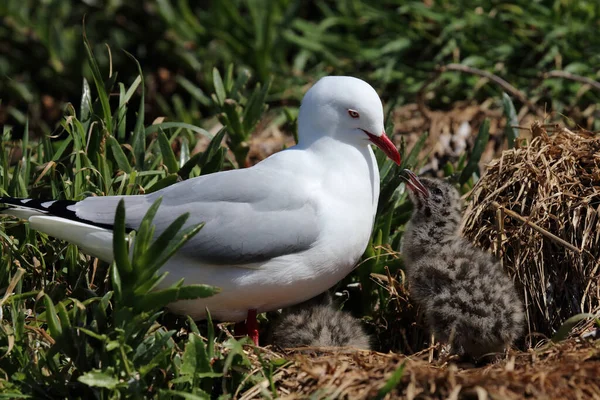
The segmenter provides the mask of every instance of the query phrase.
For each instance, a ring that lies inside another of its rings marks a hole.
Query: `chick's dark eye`
[[[437,188],[433,188],[431,191],[433,195],[440,196],[442,195],[442,193],[441,189]]]
[[[356,110],[348,109],[348,113],[350,116],[351,117],[355,119],[359,118],[360,116],[358,112]]]

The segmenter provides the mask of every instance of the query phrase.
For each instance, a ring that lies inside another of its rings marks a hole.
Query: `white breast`
[[[211,265],[198,266],[197,262],[175,257],[164,268],[173,270],[166,280],[174,282],[180,277],[186,277],[186,283],[205,283],[220,287],[223,292],[211,298],[179,302],[170,306],[174,312],[188,314],[197,319],[205,317],[205,308],[209,309],[214,319],[229,321],[237,321],[245,319],[248,309],[256,309],[260,312],[273,310],[304,301],[328,289],[351,272],[363,253],[370,237],[379,194],[379,174],[375,158],[370,148],[366,147],[360,157],[350,148],[337,154],[338,164],[336,168],[324,168],[309,177],[316,193],[320,194],[314,199],[324,216],[320,230],[320,237],[312,248],[304,252],[278,257],[264,263],[241,268]],[[311,190],[310,183],[305,190]]]

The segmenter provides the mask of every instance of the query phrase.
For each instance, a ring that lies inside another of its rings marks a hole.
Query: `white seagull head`
[[[310,88],[304,97],[300,109],[298,124],[299,141],[313,141],[322,136],[329,136],[341,141],[355,145],[368,145],[369,141],[383,150],[385,154],[395,162],[400,165],[400,156],[397,149],[387,136],[384,129],[384,118],[382,102],[373,87],[363,80],[354,77],[344,76],[328,76],[322,78]]]

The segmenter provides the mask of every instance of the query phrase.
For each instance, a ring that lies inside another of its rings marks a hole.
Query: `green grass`
[[[386,131],[394,132],[391,114],[395,105],[411,101],[437,65],[456,62],[498,73],[526,92],[529,97],[558,111],[576,107],[583,109],[600,101],[598,93],[564,80],[536,81],[541,72],[560,69],[597,79],[600,39],[594,34],[600,12],[597,2],[551,2],[547,5],[518,0],[508,5],[490,1],[434,1],[429,8],[423,1],[383,1],[375,5],[359,0],[328,2],[223,0],[204,7],[182,0],[110,2],[94,7],[82,2],[7,0],[0,5],[0,44],[8,50],[0,53],[0,121],[3,125],[0,140],[0,195],[78,200],[87,196],[149,193],[184,179],[247,165],[248,139],[266,119],[294,133],[299,102],[306,85],[327,74],[350,74],[368,79],[386,100]],[[116,262],[108,266],[80,253],[76,247],[30,230],[27,224],[3,217],[0,233],[0,288],[8,294],[0,302],[0,397],[61,398],[229,398],[264,379],[271,383],[264,395],[274,392],[272,374],[282,362],[259,356],[261,368],[252,375],[251,353],[210,321],[200,324],[163,315],[162,306],[175,299],[210,295],[216,288],[179,286],[151,292],[160,277],[154,274],[174,249],[150,241],[150,214],[129,259],[123,229],[115,236]],[[358,268],[338,285],[359,283],[361,288],[344,307],[369,323],[383,347],[403,351],[402,345],[390,345],[379,321],[396,318],[388,292],[371,281],[371,273],[398,275],[403,263],[396,255],[411,208],[402,189],[400,171],[423,164],[419,158],[427,133],[410,150],[402,143],[403,166],[396,166],[377,150],[381,179],[380,202],[372,237]],[[431,87],[440,95],[428,103],[430,107],[448,107],[456,100],[494,98],[510,121],[516,121],[515,105],[495,85],[477,85],[476,77],[447,72]],[[489,137],[488,124],[483,123],[472,151],[443,169],[467,192],[479,176],[478,162]],[[400,368],[380,394],[387,393],[403,373]],[[519,131],[506,127],[509,146],[516,141]],[[194,148],[207,137],[210,141],[204,152],[194,152]],[[23,149],[22,157],[10,158],[12,148]],[[179,232],[179,244],[186,239],[185,232]],[[172,232],[182,228],[179,219]]]
[[[0,378],[0,389],[10,397],[27,396],[48,398],[81,397],[109,398],[150,396],[161,398],[225,396],[254,384],[257,379],[270,379],[277,366],[263,359],[260,375],[249,376],[250,362],[241,342],[228,338],[209,321],[201,332],[192,320],[185,321],[183,337],[162,314],[164,305],[176,300],[210,296],[219,290],[205,285],[184,286],[182,281],[169,288],[153,290],[163,277],[157,275],[160,265],[203,226],[195,226],[180,231],[188,215],[178,217],[166,231],[152,242],[152,219],[161,200],[148,211],[130,251],[124,224],[124,208],[120,203],[115,221],[115,263],[106,265],[80,253],[76,247],[30,230],[26,224],[4,217],[0,234],[0,287],[9,288],[2,304],[3,317],[0,322],[0,368],[6,378]],[[150,125],[145,122],[143,110],[138,110],[132,132],[126,129],[128,110],[134,97],[144,95],[142,73],[128,86],[102,73],[91,50],[87,56],[93,72],[93,87],[84,79],[82,93],[84,100],[78,111],[69,104],[53,141],[49,137],[31,138],[26,124],[23,138],[14,142],[10,128],[5,127],[1,140],[3,150],[0,154],[0,195],[19,197],[81,199],[89,195],[102,195],[147,193],[188,178],[235,167],[246,157],[247,149],[244,145],[266,106],[269,85],[258,84],[252,89],[246,89],[246,78],[234,77],[229,67],[223,79],[217,69],[213,74],[215,92],[210,97],[221,110],[220,117],[225,125],[212,139],[204,152],[189,155],[199,137],[210,135],[205,129],[182,122],[166,122]],[[408,152],[402,145],[403,164],[399,167],[377,150],[381,179],[381,197],[373,236],[359,268],[341,283],[359,282],[363,290],[357,295],[361,306],[349,309],[358,315],[373,320],[376,306],[389,303],[389,293],[372,283],[370,273],[397,272],[403,264],[393,253],[399,248],[403,225],[409,216],[410,207],[400,187],[402,168],[414,168],[420,161],[417,157],[426,137]],[[478,173],[476,167],[483,144],[478,143],[471,161],[461,176],[465,189],[471,187]],[[14,144],[24,150],[23,157],[11,166],[7,153]],[[237,160],[229,160],[221,143],[227,132],[227,143]],[[107,101],[111,93],[119,93],[117,101]],[[180,142],[179,152],[173,150],[174,141]],[[487,142],[487,131],[481,135]]]
[[[221,89],[215,91],[214,66],[231,77],[228,67],[234,64],[237,80],[250,80],[249,85],[272,82],[267,101],[271,108],[296,107],[302,95],[302,86],[328,74],[348,74],[365,78],[378,89],[387,103],[401,104],[415,101],[416,93],[432,75],[436,66],[457,63],[495,73],[523,91],[541,109],[567,112],[575,107],[583,110],[600,102],[600,93],[586,85],[560,78],[542,79],[543,72],[560,70],[599,80],[600,39],[597,35],[600,5],[597,1],[571,1],[557,0],[538,2],[519,0],[509,2],[462,0],[386,0],[375,3],[363,0],[346,0],[305,2],[300,0],[227,0],[211,2],[192,2],[188,0],[137,0],[129,2],[105,1],[94,5],[68,1],[4,0],[0,6],[0,36],[4,48],[0,55],[0,88],[5,116],[9,124],[22,126],[28,114],[35,134],[51,131],[60,120],[60,109],[66,100],[78,106],[82,77],[92,82],[92,71],[86,62],[86,48],[81,41],[84,16],[86,30],[100,67],[106,71],[111,61],[120,81],[130,85],[139,71],[122,49],[138,57],[152,86],[145,99],[148,106],[144,111],[150,120],[160,116],[201,126],[222,109],[208,93],[224,93]],[[455,101],[500,98],[502,92],[495,85],[483,84],[479,77],[446,71],[429,89],[434,94],[428,104],[435,108],[447,108]],[[249,125],[243,124],[240,134],[248,130]],[[114,51],[106,52],[106,43]]]

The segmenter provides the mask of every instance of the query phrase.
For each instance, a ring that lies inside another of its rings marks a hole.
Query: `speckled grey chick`
[[[502,269],[501,265],[489,254],[477,248],[460,236],[460,226],[462,218],[462,202],[459,192],[450,184],[440,179],[418,178],[411,172],[406,170],[409,195],[415,209],[404,233],[401,250],[404,258],[411,296],[423,308],[427,324],[439,341],[450,344],[453,352],[477,359],[486,354],[501,352],[522,334],[524,320],[523,306],[512,282]]]
[[[353,317],[347,312],[343,312],[336,307],[331,297],[327,292],[298,305],[285,309],[282,313],[274,322],[268,336],[268,342],[282,348],[315,347],[350,347],[366,350],[370,349],[370,338],[365,332],[359,320]]]

